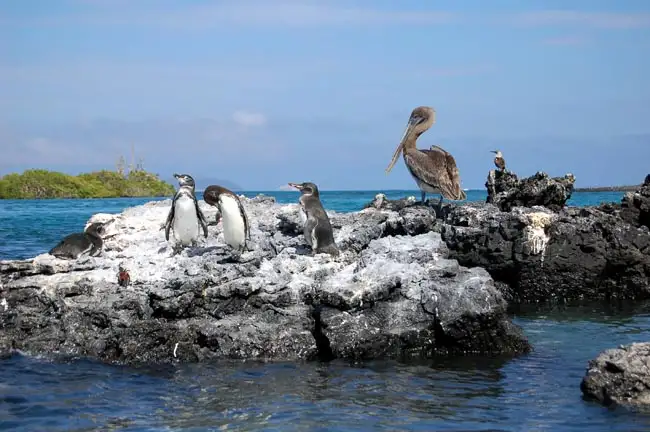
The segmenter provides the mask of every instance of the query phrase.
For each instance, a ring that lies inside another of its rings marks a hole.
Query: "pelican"
[[[437,206],[441,207],[444,197],[451,200],[466,200],[466,194],[461,187],[459,172],[454,158],[450,153],[435,144],[428,149],[416,149],[416,141],[419,136],[430,128],[435,121],[435,110],[430,107],[422,106],[414,109],[411,114],[404,133],[387,169],[386,174],[390,172],[402,151],[405,164],[421,191],[421,199],[424,204],[426,197],[426,193],[438,193],[442,196]]]
[[[492,153],[495,153],[494,163],[497,168],[504,172],[506,171],[506,167],[505,160],[500,150],[493,150]]]

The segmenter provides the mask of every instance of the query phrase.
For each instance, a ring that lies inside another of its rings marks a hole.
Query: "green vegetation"
[[[117,172],[105,170],[74,176],[58,172],[37,169],[25,171],[21,174],[8,174],[0,179],[0,199],[30,199],[53,198],[102,198],[171,196],[176,191],[172,185],[160,179],[156,174],[152,174],[140,169],[132,170],[126,175],[119,167]]]

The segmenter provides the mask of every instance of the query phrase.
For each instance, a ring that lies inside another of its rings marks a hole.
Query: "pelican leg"
[[[441,193],[440,199],[438,203],[438,210],[441,211],[442,211],[442,209],[443,197]]]
[[[424,204],[426,200],[426,192],[422,191],[421,192],[421,202]]]

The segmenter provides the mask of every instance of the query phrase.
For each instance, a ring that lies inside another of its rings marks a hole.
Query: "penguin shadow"
[[[176,249],[172,248],[172,257],[184,252],[188,258],[203,256],[207,254],[214,254],[215,262],[219,264],[234,263],[244,263],[250,261],[250,259],[242,259],[244,253],[233,249],[226,245],[217,245],[213,246],[190,246]],[[164,251],[168,248],[164,248],[160,250]]]
[[[187,256],[190,257],[202,256],[208,253],[215,252],[219,252],[226,253],[224,246],[196,246],[194,247],[187,248]]]
[[[306,256],[313,256],[314,254],[312,248],[305,244],[302,244],[295,246],[295,255]]]

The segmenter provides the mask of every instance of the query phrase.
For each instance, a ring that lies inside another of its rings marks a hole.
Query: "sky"
[[[385,172],[413,108],[424,104],[435,108],[438,120],[418,141],[419,149],[439,145],[455,156],[464,188],[483,188],[494,155],[489,150],[501,149],[511,171],[525,177],[541,170],[557,177],[572,172],[579,186],[639,184],[650,170],[650,4],[647,0],[489,0],[231,0],[0,0],[0,175],[35,167],[73,173],[114,168],[120,154],[129,158],[132,146],[146,168],[168,179],[175,171],[193,174],[202,190],[205,181],[224,181],[248,190],[274,190],[289,182],[313,181],[322,189],[416,189],[401,158],[388,176]]]

